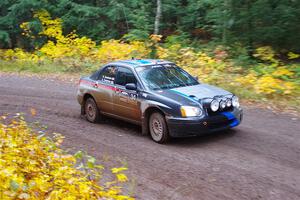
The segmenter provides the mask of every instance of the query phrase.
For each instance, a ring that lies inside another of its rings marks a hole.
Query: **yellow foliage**
[[[29,26],[29,23],[27,22],[23,22],[20,26],[20,27],[23,31],[22,35],[29,37],[32,36],[30,35],[31,33]]]
[[[65,154],[59,147],[64,137],[59,134],[54,134],[53,141],[42,135],[38,135],[31,130],[22,118],[15,118],[8,125],[0,121],[0,190],[0,196],[2,200],[17,199],[30,199],[35,200],[46,199],[50,200],[67,199],[128,199],[134,199],[122,194],[122,188],[117,184],[128,181],[127,176],[122,172],[128,168],[114,168],[115,180],[103,186],[100,185],[101,172],[102,166],[95,165],[95,160],[91,157],[83,158],[81,154],[77,153],[78,160],[73,156],[69,154]],[[87,165],[79,161],[83,159],[87,159]]]
[[[242,85],[247,88],[253,88],[253,87],[257,81],[257,77],[255,73],[252,72],[250,73],[245,76],[236,78],[235,81],[241,83],[241,85]]]
[[[63,35],[62,27],[62,23],[61,19],[55,18],[57,19],[52,19],[49,13],[44,10],[42,10],[36,13],[35,13],[34,17],[39,19],[43,26],[43,30],[39,33],[40,35],[55,39],[55,43],[50,39],[39,51],[46,56],[53,59],[58,58],[71,57],[75,57],[73,58],[79,57],[88,56],[95,47],[96,43],[90,39],[86,37],[80,37],[74,32],[72,32],[66,36]]]
[[[131,59],[131,57],[136,57],[141,58],[146,57],[149,53],[150,51],[148,50],[143,42],[136,41],[129,43],[125,43],[119,40],[109,40],[107,41],[102,41],[100,47],[97,52],[96,57],[99,61],[100,62],[107,62],[115,60],[126,59]]]
[[[292,93],[292,91],[296,89],[296,84],[291,82],[281,80],[271,75],[264,75],[260,77],[255,74],[256,73],[250,72],[249,74],[243,77],[239,77],[235,79],[236,82],[241,84],[245,89],[249,89],[261,94],[266,94],[268,95],[277,93],[278,94],[288,95]]]
[[[162,35],[158,35],[152,34],[151,36],[150,34],[150,39],[155,43],[159,42],[160,40],[161,42]]]
[[[257,81],[255,85],[255,90],[259,93],[271,94],[276,93],[290,94],[292,91],[296,86],[294,83],[290,82],[286,82],[279,79],[273,77],[269,75],[265,75],[260,78]]]
[[[175,45],[171,45],[169,48],[165,48],[158,46],[157,47],[157,54],[158,58],[163,59],[168,59],[173,60],[177,59],[177,58],[179,55],[179,50],[181,49],[181,45],[179,44],[173,44]]]
[[[191,48],[183,48],[179,45],[173,45],[168,48],[158,47],[157,49],[159,58],[166,59],[175,60],[178,65],[181,66],[190,73],[199,77],[203,81],[211,83],[227,84],[234,85],[238,87],[242,86],[246,90],[251,90],[257,93],[266,95],[273,94],[289,95],[297,88],[295,83],[286,81],[279,79],[284,76],[291,77],[295,74],[291,71],[284,67],[278,67],[274,70],[272,74],[268,75],[264,75],[258,76],[255,72],[251,71],[248,74],[230,77],[229,71],[230,67],[226,62],[220,61],[224,58],[223,51],[218,52],[218,54],[222,54],[222,59],[209,56],[205,53],[200,51],[198,52]],[[257,56],[266,61],[269,61],[278,65],[274,52],[271,48],[267,47],[262,47],[257,49]]]
[[[26,52],[19,48],[14,48],[16,49],[9,49],[0,54],[0,58],[4,60],[9,61],[26,62],[28,61],[36,63],[39,59],[40,58],[36,55],[28,52]]]
[[[278,77],[286,76],[291,77],[294,75],[294,72],[293,72],[289,70],[284,67],[280,67],[276,69],[272,74],[273,76]]]
[[[38,18],[41,22],[43,26],[43,30],[39,34],[54,38],[58,40],[60,40],[64,38],[62,32],[62,20],[58,18],[54,19],[51,19],[51,17],[47,10],[40,10],[34,14],[34,18]]]
[[[30,112],[32,116],[35,116],[36,114],[36,109],[32,108],[30,108]]]
[[[1,53],[1,59],[9,61],[7,60],[13,60],[15,56],[15,53],[13,49],[9,49],[7,50],[3,50]]]
[[[178,44],[174,44],[176,45],[172,45],[168,48],[158,47],[157,49],[158,57],[161,59],[165,59],[175,61],[177,65],[181,66],[182,67],[193,74],[198,76],[200,77],[207,76],[211,73],[216,70],[223,71],[225,68],[226,64],[223,62],[221,62],[205,53],[200,51],[196,52],[193,48],[185,47],[187,48],[183,48]]]
[[[275,54],[276,56],[274,49],[273,51],[272,47],[268,46],[265,46],[257,48],[255,53],[254,56],[255,57],[256,57],[264,61],[267,61],[273,63],[276,67],[279,63],[280,62],[276,59],[275,58]]]
[[[295,59],[300,57],[300,54],[292,53],[294,52],[289,52],[288,54],[288,58],[291,59]]]
[[[113,168],[111,169],[112,173],[116,174],[122,171],[124,171],[128,169],[126,167],[122,167],[120,168]]]

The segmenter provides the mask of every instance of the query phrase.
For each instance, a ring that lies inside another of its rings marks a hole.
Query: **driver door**
[[[134,74],[131,70],[131,69],[124,67],[118,67],[115,81],[115,85],[114,106],[114,113],[120,117],[125,118],[138,123],[141,121],[141,118],[140,103],[138,99],[138,92],[135,90],[127,90],[124,86],[128,83],[133,83],[137,84],[137,80]]]
[[[111,114],[113,113],[113,98],[115,91],[114,83],[115,79],[116,71],[116,67],[114,66],[106,66],[100,73],[98,79],[95,83],[93,87],[94,87],[94,96],[97,104],[101,111],[101,112]]]

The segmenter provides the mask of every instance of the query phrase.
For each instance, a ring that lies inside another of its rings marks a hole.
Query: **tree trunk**
[[[161,0],[157,0],[157,7],[155,19],[154,30],[154,34],[157,35],[158,35],[159,31],[160,20],[161,16]]]
[[[228,38],[227,34],[228,36],[227,32],[228,32],[227,28],[228,28],[227,26],[229,18],[228,17],[228,7],[229,7],[228,3],[229,5],[228,1],[230,0],[224,0],[224,4],[223,19],[223,25],[222,29],[223,27],[222,34],[222,43],[225,44],[227,43],[227,36]]]

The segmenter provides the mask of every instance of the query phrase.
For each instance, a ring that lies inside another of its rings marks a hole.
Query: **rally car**
[[[102,67],[90,76],[81,78],[79,82],[78,91],[78,101],[81,106],[81,114],[85,116],[87,120],[94,123],[103,119],[103,116],[108,116],[128,121],[142,126],[142,134],[149,134],[154,141],[158,143],[164,143],[168,141],[170,137],[179,137],[194,136],[227,129],[237,126],[241,123],[243,115],[242,109],[240,106],[238,97],[227,91],[217,87],[202,83],[172,62],[162,60],[148,59],[133,59],[114,62],[108,64]]]

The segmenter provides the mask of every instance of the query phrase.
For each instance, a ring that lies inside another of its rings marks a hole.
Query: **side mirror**
[[[198,76],[194,76],[194,79],[198,81],[199,80]]]
[[[137,87],[135,83],[127,83],[125,86],[126,89],[129,90],[137,90]]]

